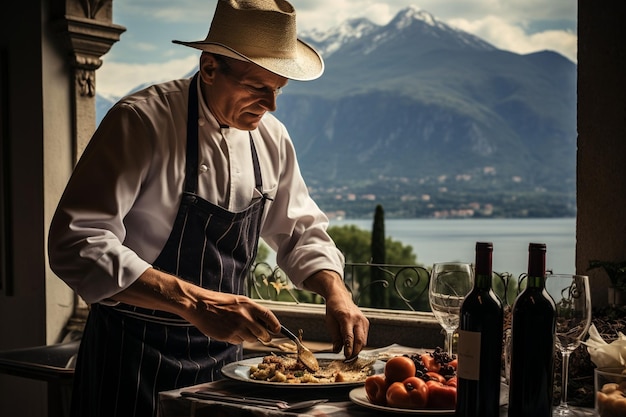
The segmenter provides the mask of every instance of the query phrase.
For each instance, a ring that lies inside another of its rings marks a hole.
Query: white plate
[[[451,416],[455,414],[455,410],[453,409],[444,410],[430,409],[404,409],[377,405],[370,402],[368,398],[364,387],[358,387],[350,391],[349,396],[352,402],[358,405],[372,409],[387,412],[410,415],[430,415]]]
[[[283,388],[320,388],[349,387],[363,385],[365,381],[353,382],[314,383],[292,384],[251,379],[249,375],[251,365],[255,366],[263,361],[263,356],[247,359],[225,365],[221,371],[224,376],[231,379],[243,382],[267,386],[271,386]],[[314,355],[320,362],[344,359],[344,356],[340,354],[319,353]],[[376,361],[372,366],[372,374],[383,373],[385,363],[381,361]]]

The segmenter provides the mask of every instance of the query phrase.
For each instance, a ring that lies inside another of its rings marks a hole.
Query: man
[[[81,345],[75,375],[72,410],[73,416],[155,415],[157,392],[214,380],[224,364],[242,358],[242,341],[269,340],[281,325],[271,311],[244,296],[244,280],[255,257],[259,235],[277,251],[277,261],[295,284],[318,293],[326,299],[327,325],[337,352],[342,348],[347,359],[356,356],[366,343],[369,323],[351,299],[342,282],[343,258],[326,232],[327,219],[309,196],[297,164],[293,145],[284,126],[268,112],[276,110],[276,96],[289,79],[305,81],[319,77],[323,71],[323,61],[316,51],[296,38],[295,11],[285,0],[219,0],[207,39],[196,42],[174,42],[202,50],[199,71],[191,80],[177,80],[153,86],[120,100],[104,118],[76,167],[52,221],[49,236],[50,267],[91,306]]]

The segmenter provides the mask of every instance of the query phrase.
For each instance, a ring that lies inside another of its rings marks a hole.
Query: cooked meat
[[[364,381],[372,372],[372,360],[358,359],[350,363],[345,363],[341,360],[318,359],[320,368],[317,372],[313,373],[308,370],[299,362],[295,356],[284,356],[272,355],[263,357],[262,362],[255,366],[251,366],[250,371],[250,379],[273,382],[296,383],[324,383],[357,382]]]

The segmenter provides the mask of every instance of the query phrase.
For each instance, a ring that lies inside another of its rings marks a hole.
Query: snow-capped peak
[[[412,5],[402,10],[385,26],[380,26],[365,18],[350,19],[333,28],[323,31],[315,29],[300,33],[300,37],[319,51],[324,58],[328,58],[345,45],[357,43],[362,39],[369,39],[369,43],[364,46],[363,53],[370,53],[395,38],[397,34],[405,32],[413,27],[421,27],[436,38],[446,37],[450,42],[454,42],[458,45],[464,45],[474,48],[490,50],[495,48],[491,45],[475,36],[463,31],[455,29],[435,17],[430,13],[416,6]]]
[[[447,26],[437,19],[430,13],[414,5],[410,5],[398,13],[390,23],[389,25],[397,28],[398,29],[402,29],[408,27],[415,21],[419,21],[433,27],[443,28]]]
[[[375,29],[379,27],[368,19],[364,18],[356,18],[354,19],[349,19],[337,26],[326,31],[320,31],[316,29],[302,32],[300,36],[312,44],[326,58],[345,44],[362,37],[370,33]]]

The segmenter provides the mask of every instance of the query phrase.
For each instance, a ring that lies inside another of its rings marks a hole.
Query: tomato
[[[428,404],[429,390],[427,384],[420,378],[414,376],[405,379],[403,382],[394,382],[388,387],[386,395],[387,405],[391,407],[406,409],[412,409],[423,408]]]
[[[455,387],[456,389],[457,385],[457,380],[458,382],[457,376],[453,376],[455,377],[452,377],[445,382],[446,385]]]
[[[416,372],[416,368],[415,364],[411,358],[404,356],[395,356],[390,359],[386,362],[384,370],[384,374],[387,380],[390,384],[396,382],[401,382],[410,377],[414,377]]]
[[[367,377],[365,381],[365,389],[368,399],[374,404],[385,406],[386,404],[386,394],[388,387],[388,383],[384,375],[379,374]]]
[[[452,367],[456,370],[458,369],[458,359],[454,359],[447,364]]]
[[[428,408],[437,409],[456,409],[456,401],[457,391],[455,386],[449,385],[433,380],[426,381],[428,388]]]
[[[427,371],[426,376],[429,377],[424,379],[430,379],[443,383],[447,382],[444,376],[436,372],[428,372]]]
[[[428,353],[425,353],[421,355],[421,359],[424,365],[430,373],[431,372],[439,372],[441,368],[441,364],[437,363],[432,355]]]
[[[422,408],[426,406],[428,398],[428,387],[425,381],[420,378],[414,376],[408,378],[403,381],[403,384],[409,393],[409,395],[414,406],[413,408]]]

